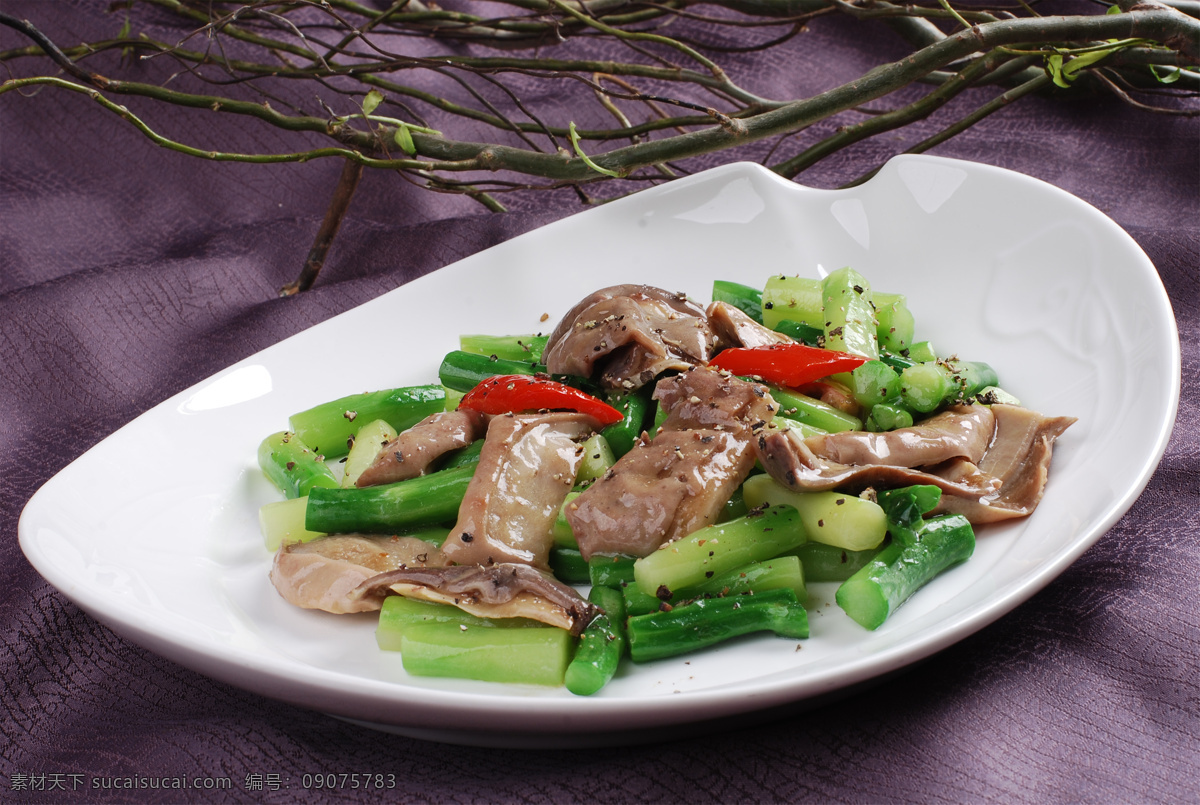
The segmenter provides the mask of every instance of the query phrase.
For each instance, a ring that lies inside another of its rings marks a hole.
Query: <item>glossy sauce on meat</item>
[[[491,419],[478,465],[459,510],[458,520],[442,550],[449,562],[462,565],[485,565],[503,563],[519,563],[546,567],[553,542],[552,527],[563,501],[571,490],[582,455],[581,443],[594,432],[598,424],[589,416],[573,413],[551,413],[540,415],[499,415]]]
[[[715,522],[722,508],[753,467],[755,458],[752,442],[755,432],[765,426],[777,408],[765,387],[703,367],[660,381],[654,395],[669,413],[660,432],[650,439],[646,435],[601,478],[568,505],[565,513],[584,557],[615,552],[644,557],[665,543]]]

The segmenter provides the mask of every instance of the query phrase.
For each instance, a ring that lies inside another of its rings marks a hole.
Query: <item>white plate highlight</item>
[[[1180,351],[1171,307],[1154,267],[1128,235],[1096,209],[1051,185],[1003,169],[932,157],[898,157],[862,187],[837,191],[806,189],[752,164],[729,164],[557,222],[446,267],[264,350],[150,410],[97,445],[49,481],[29,502],[18,525],[20,545],[34,567],[75,604],[122,635],[189,668],[256,693],[407,734],[465,743],[556,746],[636,740],[666,733],[647,730],[812,702],[903,668],[983,628],[1043,588],[1111,527],[1143,490],[1166,448],[1180,392]],[[605,285],[641,281],[708,301],[715,278],[760,286],[771,272],[813,276],[849,264],[866,274],[876,289],[906,293],[921,336],[945,352],[992,363],[1007,388],[1041,413],[1080,418],[1058,443],[1045,500],[1030,519],[980,530],[976,556],[923,589],[874,634],[861,629],[832,604],[833,585],[814,585],[809,641],[751,638],[701,654],[627,668],[601,694],[583,699],[557,689],[409,678],[396,657],[376,650],[373,616],[336,616],[296,609],[282,602],[266,578],[271,561],[256,527],[258,506],[280,497],[255,467],[255,449],[265,435],[285,428],[288,415],[325,400],[369,389],[433,382],[442,354],[456,347],[459,332],[546,332],[577,299]]]

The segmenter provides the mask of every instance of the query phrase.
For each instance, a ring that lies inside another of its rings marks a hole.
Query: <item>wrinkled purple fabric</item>
[[[1098,207],[1129,231],[1159,269],[1177,316],[1183,351],[1183,392],[1173,437],[1158,471],[1133,509],[1055,582],[1004,618],[918,666],[839,702],[762,724],[698,736],[684,729],[651,746],[568,752],[457,748],[375,732],[217,683],[126,641],[80,611],[29,567],[17,544],[17,519],[30,496],[52,475],[138,414],[243,357],[439,267],[579,210],[571,191],[504,199],[512,211],[493,215],[469,200],[421,191],[389,174],[367,172],[321,279],[310,292],[288,299],[275,296],[302,263],[340,168],[332,161],[286,166],[212,164],[160,150],[81,96],[46,91],[0,96],[0,553],[0,801],[339,801],[365,798],[353,790],[302,791],[297,783],[303,774],[361,772],[396,774],[388,799],[437,802],[717,802],[815,801],[1196,802],[1200,783],[1200,513],[1200,127],[1195,120],[1149,115],[1107,98],[1025,99],[932,152],[1006,167],[1049,181]],[[768,62],[726,57],[766,95],[805,94],[859,74],[877,57],[904,53],[889,31],[824,17]],[[99,3],[3,2],[2,11],[29,18],[63,42],[120,25]],[[832,187],[939,128],[936,119],[850,149],[800,176],[806,185]],[[77,780],[101,776],[225,776],[235,781],[231,791],[184,794],[86,790]],[[168,113],[157,120],[205,148],[221,142],[223,118],[198,127]],[[252,146],[282,148],[278,136],[242,126]],[[8,29],[0,29],[0,49],[27,44]],[[43,791],[12,790],[40,774]],[[272,791],[270,774],[294,782]]]

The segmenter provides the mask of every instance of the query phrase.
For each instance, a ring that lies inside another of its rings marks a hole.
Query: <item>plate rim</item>
[[[311,678],[299,684],[252,652],[228,647],[217,657],[176,636],[162,634],[120,613],[137,616],[136,609],[77,583],[42,558],[33,520],[71,466],[160,409],[174,406],[216,378],[254,361],[266,351],[282,347],[314,328],[357,311],[450,268],[523,240],[538,237],[544,230],[635,199],[645,200],[648,194],[727,179],[740,174],[768,179],[793,192],[840,193],[796,184],[754,163],[734,162],[637,193],[603,207],[580,211],[439,268],[280,340],[165,399],[118,428],[53,475],[28,500],[18,520],[18,541],[27,560],[48,582],[91,617],[135,643],[184,666],[242,689],[300,706],[319,709],[353,720],[371,722],[362,708],[320,707],[321,697],[310,696],[314,687],[346,677],[332,671],[307,665]],[[832,693],[913,665],[997,621],[1048,585],[1114,526],[1144,492],[1166,451],[1179,412],[1182,360],[1178,328],[1167,292],[1150,258],[1122,227],[1085,201],[1043,180],[997,166],[929,155],[903,155],[889,160],[886,167],[911,162],[950,164],[1026,182],[1082,206],[1108,224],[1141,255],[1165,310],[1171,313],[1166,323],[1172,342],[1168,411],[1133,485],[1112,501],[1094,529],[1015,582],[1001,596],[993,595],[939,623],[932,633],[925,631],[851,663],[823,693]],[[439,693],[485,705],[489,714],[517,719],[503,732],[545,736],[580,733],[586,729],[568,717],[556,727],[545,720],[566,705],[588,724],[586,730],[607,733],[694,721],[686,712],[699,706],[719,716],[722,702],[730,715],[820,697],[821,691],[794,695],[795,680],[763,680],[748,683],[755,706],[748,708],[742,699],[734,706],[727,690],[711,688],[681,692],[679,696],[632,697],[641,707],[641,723],[634,723],[615,700],[590,698],[533,698],[485,693],[479,696],[420,688],[417,694],[433,699],[432,708],[412,715],[428,717],[425,724],[383,722],[399,731],[446,722]],[[404,685],[356,677],[352,696],[367,706],[376,702],[372,688],[404,689]],[[496,731],[474,726],[457,728],[487,733]],[[339,703],[349,694],[344,690],[338,694]]]

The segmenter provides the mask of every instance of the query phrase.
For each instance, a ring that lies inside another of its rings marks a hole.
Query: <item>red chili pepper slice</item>
[[[757,376],[769,383],[787,387],[795,387],[839,373],[849,371],[866,362],[867,358],[833,350],[827,350],[796,343],[792,344],[780,344],[756,348],[728,348],[715,355],[709,366],[739,375]]]
[[[501,375],[484,380],[462,398],[459,407],[490,414],[512,413],[535,410],[570,410],[589,415],[603,425],[610,425],[623,419],[623,415],[616,409],[599,399],[582,391],[558,382],[541,377],[526,375]]]

